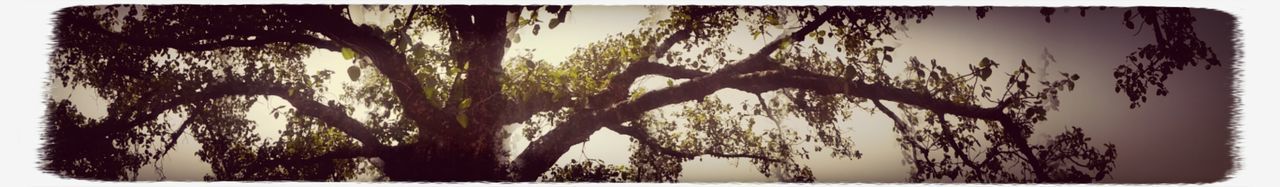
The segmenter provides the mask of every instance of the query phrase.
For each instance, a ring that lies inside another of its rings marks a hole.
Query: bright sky
[[[1059,60],[1048,70],[1079,73],[1082,77],[1075,91],[1062,94],[1062,111],[1050,112],[1050,120],[1040,125],[1033,141],[1061,132],[1066,125],[1082,126],[1097,146],[1106,141],[1117,144],[1120,155],[1113,182],[1129,182],[1210,179],[1220,177],[1230,166],[1229,148],[1230,68],[1217,68],[1207,71],[1195,68],[1177,73],[1168,81],[1173,94],[1166,97],[1156,97],[1142,108],[1129,110],[1124,96],[1111,91],[1114,83],[1111,73],[1124,55],[1149,42],[1146,33],[1135,36],[1121,25],[1119,15],[1124,10],[1090,11],[1088,18],[1080,18],[1075,11],[1059,12],[1051,24],[1045,24],[1037,9],[996,8],[984,20],[975,20],[972,10],[962,8],[939,8],[934,15],[920,24],[910,24],[907,32],[891,43],[900,46],[893,56],[917,56],[922,60],[935,59],[957,70],[988,56],[1003,65],[997,72],[1009,72],[1021,58],[1039,65],[1041,55],[1046,48]],[[818,181],[849,182],[902,181],[909,172],[902,159],[889,119],[883,115],[856,112],[854,116],[839,123],[842,130],[856,142],[857,148],[865,154],[861,160],[828,159],[825,152],[813,153],[813,159],[801,162],[811,167]],[[627,32],[640,26],[639,21],[651,15],[644,6],[575,6],[567,21],[555,29],[543,29],[538,36],[533,36],[528,27],[521,30],[521,41],[512,45],[507,54],[512,55],[529,48],[536,49],[533,57],[555,63],[563,60],[576,48],[617,33]],[[755,171],[755,167],[744,161],[705,158],[686,162],[681,181],[773,181]],[[602,129],[583,145],[578,145],[561,157],[560,163],[587,158],[599,159],[612,164],[627,164],[630,144],[628,138]],[[200,180],[209,170],[207,163],[200,162],[194,153],[199,147],[189,135],[183,135],[179,144],[161,163],[169,180]],[[1201,37],[1225,57],[1233,53],[1230,41],[1231,23],[1221,14],[1211,14],[1217,17],[1203,18],[1196,25]],[[285,122],[270,116],[269,109],[287,104],[274,98],[260,101],[249,111],[249,118],[258,123],[257,132],[268,137],[277,137]],[[305,60],[309,72],[332,70],[341,75],[350,64],[337,53],[318,51]],[[101,117],[105,112],[106,101],[100,101],[90,90],[80,89],[70,93],[72,102],[89,117]],[[749,52],[766,42],[739,33],[728,42]],[[754,96],[732,90],[723,90],[715,94],[727,103],[754,102]],[[527,144],[517,127],[511,127],[511,155],[516,155]],[[637,86],[650,90],[666,86],[666,78],[645,78]],[[390,22],[386,16],[356,13],[358,23]],[[341,90],[341,85],[352,82],[337,74],[328,85],[332,91]],[[785,126],[808,130],[803,120],[792,117],[782,121]],[[143,166],[139,180],[156,179],[153,166]],[[54,87],[51,96],[58,99],[67,98],[69,89]],[[171,115],[164,118],[176,123],[184,117]],[[339,97],[337,92],[322,96],[330,99]]]

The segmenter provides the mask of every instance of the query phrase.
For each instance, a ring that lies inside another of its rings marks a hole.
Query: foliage
[[[913,56],[894,58],[896,47],[884,43],[910,21],[918,23],[932,16],[933,7],[821,7],[683,6],[661,7],[671,16],[654,16],[637,28],[575,49],[573,54],[557,63],[535,58],[531,49],[502,60],[509,45],[566,24],[573,6],[278,5],[266,6],[165,6],[111,5],[68,8],[58,12],[50,81],[63,87],[92,89],[107,102],[107,118],[85,118],[69,101],[49,99],[43,169],[68,177],[107,180],[133,180],[139,168],[163,158],[177,138],[188,132],[202,145],[197,155],[214,169],[205,180],[352,180],[358,175],[379,174],[391,180],[440,181],[679,181],[683,162],[708,157],[746,160],[765,176],[789,182],[815,182],[811,168],[798,162],[823,151],[836,158],[859,159],[863,154],[840,125],[858,111],[890,116],[913,181],[960,180],[971,182],[1090,182],[1104,179],[1115,168],[1116,148],[1112,143],[1097,147],[1078,127],[1043,142],[1029,142],[1036,129],[1060,103],[1057,96],[1074,89],[1079,74],[1036,71],[1026,63],[997,62],[985,57],[962,69]],[[1138,49],[1116,70],[1117,92],[1124,90],[1134,106],[1146,101],[1147,87],[1155,86],[1157,96],[1169,94],[1163,83],[1173,71],[1204,62],[1206,68],[1219,65],[1216,55],[1196,37],[1190,23],[1196,20],[1185,8],[1138,8],[1126,10],[1125,25],[1134,29],[1133,18],[1153,27],[1156,43]],[[633,138],[629,165],[610,165],[591,159],[554,165],[567,150],[602,128]],[[257,124],[245,117],[249,107],[264,99],[283,100],[290,105],[273,109],[270,114],[287,122],[280,138],[264,138],[253,132]],[[352,64],[343,72],[326,71],[308,72],[302,59],[323,51],[338,53]],[[523,124],[522,135],[533,143],[514,156],[504,145],[511,124]],[[712,95],[723,89],[754,95],[756,101],[734,104]],[[740,33],[766,44],[762,48],[745,50],[726,41]],[[391,15],[392,23],[361,23],[357,11]],[[647,89],[632,86],[651,76],[670,78],[665,88]],[[326,88],[335,73],[354,81],[337,91]],[[805,127],[781,123],[787,118],[804,119]],[[993,7],[977,7],[977,19],[983,19]],[[178,125],[160,118],[171,115],[185,119]],[[1053,79],[1030,80],[1032,75],[1054,75]],[[1047,23],[1055,8],[1041,10]],[[525,28],[535,35],[520,36]]]

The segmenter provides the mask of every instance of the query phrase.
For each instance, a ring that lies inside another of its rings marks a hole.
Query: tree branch
[[[1006,137],[1011,140],[1014,145],[1026,160],[1035,174],[1037,182],[1045,182],[1051,180],[1046,167],[1034,152],[1027,142],[1024,127],[1021,123],[1015,121],[1012,116],[1003,112],[1003,105],[989,108],[975,105],[958,103],[936,98],[926,93],[919,93],[904,89],[845,80],[837,77],[822,75],[800,71],[791,71],[793,75],[781,77],[771,82],[780,82],[791,83],[790,87],[809,90],[824,94],[845,94],[851,96],[872,99],[883,99],[925,108],[938,112],[985,120],[998,121]],[[769,85],[751,85],[763,89],[775,88]]]
[[[766,155],[749,154],[741,153],[728,153],[705,151],[684,151],[662,146],[658,141],[651,136],[644,128],[636,126],[623,126],[613,123],[603,125],[607,128],[615,132],[635,138],[637,141],[646,146],[653,148],[661,153],[671,156],[683,158],[692,158],[703,155],[708,155],[717,157],[736,158],[747,158],[771,162],[783,162],[783,159],[772,158]]]
[[[655,74],[677,79],[698,77],[708,73],[699,71],[681,68],[656,63],[650,60],[659,58],[667,53],[674,44],[680,41],[686,40],[690,37],[691,29],[683,29],[675,32],[669,36],[653,49],[653,53],[650,58],[642,59],[630,63],[623,71],[611,78],[605,90],[588,98],[589,101],[600,101],[589,103],[588,108],[596,108],[605,106],[626,96],[627,89],[633,84],[635,79],[641,76]],[[503,117],[499,120],[498,124],[511,124],[526,120],[536,113],[559,109],[565,107],[571,103],[566,100],[554,101],[550,93],[534,93],[532,99],[522,102],[508,100],[506,105],[508,108]]]
[[[341,109],[328,106],[301,96],[299,93],[290,93],[290,86],[284,84],[253,82],[227,81],[219,83],[212,83],[198,92],[179,96],[166,102],[159,102],[146,107],[148,110],[136,115],[117,114],[107,118],[97,131],[105,133],[125,132],[145,122],[154,121],[163,112],[183,105],[187,105],[198,102],[232,96],[274,95],[284,99],[292,104],[300,114],[318,118],[327,125],[336,128],[370,148],[381,149],[386,147],[360,122],[349,116]]]
[[[1007,137],[1016,147],[1031,167],[1036,176],[1037,182],[1043,182],[1049,180],[1045,167],[1026,142],[1026,138],[1022,134],[1021,125],[1016,124],[1008,115],[1001,112],[1002,107],[988,108],[983,108],[975,106],[955,106],[956,104],[944,101],[937,101],[919,102],[922,100],[928,101],[933,97],[919,93],[918,95],[908,95],[916,98],[898,101],[898,102],[909,101],[917,101],[913,103],[936,103],[929,105],[913,104],[924,108],[928,108],[936,112],[945,113],[988,120],[998,121],[1002,127],[1002,131]],[[886,107],[876,98],[872,98],[873,103],[882,111],[895,121],[895,128],[901,132],[905,132],[905,124],[891,111]],[[967,156],[962,155],[968,165],[976,169],[979,167],[974,167],[972,162],[968,160]],[[987,161],[982,162],[986,164],[993,158],[989,153]],[[914,146],[921,147],[914,142],[910,142]],[[890,88],[876,88],[879,89],[892,89]],[[906,90],[894,91],[895,92],[901,92]],[[971,108],[966,110],[962,108]]]
[[[838,11],[843,7],[834,7],[827,10],[804,27],[788,36],[782,37],[768,44],[755,53],[740,61],[722,68],[711,74],[706,74],[679,85],[653,91],[632,100],[626,100],[625,90],[639,74],[622,76],[630,71],[631,67],[615,78],[622,77],[624,79],[610,80],[624,86],[611,85],[606,91],[591,98],[592,101],[600,101],[602,109],[594,107],[571,115],[565,123],[561,124],[530,144],[512,163],[517,171],[517,180],[526,181],[534,180],[551,167],[553,163],[573,145],[586,141],[587,136],[602,128],[601,124],[615,124],[636,119],[647,111],[658,107],[703,97],[725,87],[752,87],[751,79],[738,77],[735,75],[759,70],[781,68],[777,63],[769,63],[768,56],[784,42],[788,42],[789,38],[800,37],[798,41],[831,18]],[[663,41],[662,46],[673,46],[674,40]],[[672,35],[678,37],[687,37],[682,30]],[[688,72],[680,75],[703,75],[699,72]]]
[[[246,169],[264,169],[266,168],[289,164],[309,164],[335,160],[338,159],[344,159],[368,157],[376,157],[381,151],[375,148],[358,147],[360,148],[339,148],[335,150],[327,152],[319,156],[307,158],[298,158],[276,159],[261,161],[242,167]]]
[[[846,10],[846,7],[828,7],[824,12],[817,16],[814,20],[807,23],[802,27],[796,31],[778,38],[768,43],[754,54],[757,55],[770,55],[780,47],[782,43],[791,42],[799,42],[804,40],[806,35],[812,32],[836,15],[840,11]]]
[[[522,8],[514,7],[488,6],[471,6],[465,7],[471,15],[468,19],[475,30],[462,37],[463,41],[453,42],[450,48],[455,60],[461,63],[458,67],[464,68],[466,78],[461,81],[462,89],[460,104],[469,99],[470,105],[465,108],[460,108],[470,119],[467,124],[456,126],[446,126],[446,129],[452,129],[458,131],[447,131],[443,135],[450,136],[462,133],[484,133],[476,131],[490,128],[486,126],[497,126],[498,120],[507,106],[503,99],[501,78],[505,75],[502,65],[502,59],[510,42],[508,38],[508,32],[515,28],[515,23],[518,16]],[[465,126],[475,126],[480,128],[464,130]]]
[[[312,36],[303,34],[291,33],[264,32],[254,34],[247,36],[242,36],[238,38],[254,37],[254,39],[239,39],[225,40],[208,43],[191,44],[179,46],[174,45],[168,46],[181,51],[203,51],[231,47],[259,47],[266,44],[277,43],[293,43],[310,45],[317,48],[335,52],[340,52],[341,48],[335,43]],[[133,43],[141,43],[145,45],[150,45],[161,46],[170,42],[158,41],[141,41]],[[131,39],[128,41],[139,41]]]
[[[376,68],[390,81],[393,93],[404,108],[404,115],[412,119],[419,128],[429,127],[431,124],[444,125],[454,122],[455,115],[443,111],[440,107],[434,105],[427,100],[421,81],[417,79],[413,72],[417,69],[409,66],[404,55],[400,53],[386,41],[367,32],[360,32],[365,30],[340,15],[338,11],[326,7],[307,6],[303,7],[297,7],[306,19],[312,29],[330,38],[340,46],[348,47],[355,51],[361,56],[368,56]]]
[[[169,140],[159,154],[154,157],[157,159],[167,154],[167,152],[173,149],[177,142],[180,137],[186,130],[194,121],[196,114],[192,113],[180,126],[180,127],[171,134]]]
[[[981,171],[983,168],[979,166],[974,162],[973,162],[969,156],[965,151],[965,147],[961,147],[956,141],[960,141],[950,127],[950,123],[945,120],[945,116],[939,112],[936,116],[940,124],[942,131],[942,136],[947,140],[943,140],[951,149],[955,151],[957,157],[960,157],[963,163],[968,166],[976,172],[974,173],[985,173]]]
[[[257,47],[273,43],[290,43],[303,44],[332,51],[342,51],[335,43],[302,33],[277,32],[262,30],[236,30],[213,35],[217,38],[231,37],[241,39],[233,39],[205,42],[199,39],[162,39],[151,36],[135,36],[112,32],[103,27],[98,21],[89,17],[70,14],[64,14],[59,17],[60,24],[75,28],[81,31],[103,36],[108,40],[102,42],[114,42],[140,46],[163,48],[171,48],[183,51],[202,51],[233,47]],[[246,39],[251,37],[255,39]]]

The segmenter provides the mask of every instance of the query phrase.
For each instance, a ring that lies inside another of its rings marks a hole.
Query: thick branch
[[[649,58],[640,59],[635,62],[630,63],[627,68],[610,79],[610,82],[602,92],[589,98],[590,101],[601,101],[594,104],[589,108],[598,108],[617,101],[626,97],[629,88],[637,78],[644,75],[662,73],[688,73],[683,78],[691,78],[702,72],[671,71],[679,68],[671,67],[666,65],[658,64],[652,60],[658,59],[667,53],[674,44],[680,41],[689,39],[692,31],[688,28],[676,31],[654,48],[653,53]],[[682,77],[671,77],[674,78],[680,78]]]
[[[592,109],[601,106],[605,106],[626,96],[626,92],[636,78],[646,75],[658,75],[678,79],[699,77],[708,74],[704,72],[665,65],[656,63],[650,60],[656,59],[666,54],[675,43],[689,39],[691,29],[683,29],[673,33],[656,46],[650,58],[640,59],[629,64],[623,71],[611,78],[605,90],[588,98],[589,101],[602,101],[589,103],[595,106],[587,106]],[[507,109],[504,116],[499,120],[498,124],[511,124],[525,120],[537,113],[563,108],[572,103],[567,100],[554,101],[550,93],[533,93],[533,99],[521,102],[508,100]]]
[[[191,94],[179,96],[166,102],[155,103],[148,107],[149,111],[144,111],[137,115],[116,114],[106,120],[99,131],[105,133],[122,132],[127,131],[145,122],[154,121],[163,112],[180,106],[192,104],[198,102],[233,96],[275,95],[282,98],[289,102],[298,110],[299,114],[315,117],[353,138],[359,141],[367,147],[380,149],[386,147],[360,122],[350,117],[341,109],[325,105],[303,97],[299,94],[289,92],[290,86],[283,84],[252,82],[232,82],[212,83],[198,92]]]
[[[468,13],[472,14],[469,19],[472,23],[469,27],[474,27],[474,31],[462,37],[463,41],[453,44],[450,51],[455,55],[455,60],[462,63],[461,67],[466,68],[466,77],[461,83],[463,87],[462,91],[463,101],[470,98],[470,107],[463,109],[465,114],[470,117],[469,126],[477,126],[483,128],[489,128],[484,126],[495,125],[505,109],[507,103],[503,102],[501,78],[505,73],[502,67],[502,58],[506,51],[506,44],[510,42],[507,36],[515,20],[508,20],[508,16],[518,16],[519,8],[498,6],[471,6],[466,8]],[[468,133],[466,132],[446,132],[450,133]],[[448,126],[461,128],[463,126]],[[460,7],[449,7],[451,9]]]
[[[929,109],[938,112],[987,120],[999,120],[1009,118],[997,107],[983,107],[976,105],[958,103],[943,99],[936,98],[927,93],[919,93],[911,90],[876,84],[869,84],[858,81],[850,81],[839,77],[824,75],[801,71],[779,72],[778,80],[771,80],[770,83],[787,83],[786,87],[803,89],[813,91],[820,94],[844,94],[849,96],[890,101],[907,104]],[[748,90],[769,90],[776,87],[772,85],[758,85],[744,88]]]
[[[313,29],[330,38],[341,46],[351,48],[361,56],[368,56],[380,73],[387,77],[390,82],[393,92],[404,109],[405,115],[414,121],[420,128],[435,124],[451,122],[455,118],[453,114],[444,112],[441,108],[430,103],[426,96],[421,82],[413,73],[415,69],[407,64],[405,57],[386,41],[368,32],[345,18],[339,15],[339,12],[325,7],[309,6],[307,7],[299,7],[306,15],[307,21]]]
[[[281,95],[278,93],[272,93],[275,95],[283,98],[292,104],[296,108],[298,113],[317,118],[324,122],[328,125],[335,128],[353,138],[359,141],[366,146],[371,148],[380,149],[387,147],[381,143],[362,123],[346,114],[344,110],[337,108],[325,105],[315,101],[296,96]]]
[[[828,9],[800,30],[771,42],[755,53],[740,61],[722,68],[715,73],[703,75],[685,83],[647,93],[633,100],[621,100],[626,98],[624,93],[621,98],[615,92],[625,93],[626,87],[617,92],[612,84],[602,95],[593,96],[592,101],[618,101],[607,107],[579,112],[571,115],[569,119],[530,144],[517,158],[514,162],[517,172],[517,180],[528,181],[534,180],[542,173],[549,169],[556,160],[567,151],[570,146],[583,142],[591,134],[601,128],[600,124],[615,124],[636,119],[643,113],[658,107],[704,97],[722,88],[731,87],[749,87],[752,80],[738,78],[734,75],[765,69],[782,68],[766,58],[784,42],[789,42],[790,38],[799,37],[801,41],[804,36],[829,20],[835,13],[844,8],[834,7]],[[628,86],[640,74],[618,80],[610,80]],[[664,46],[669,46],[674,40],[662,42]],[[690,75],[702,74],[699,72],[686,72]],[[677,32],[675,36],[684,35]]]

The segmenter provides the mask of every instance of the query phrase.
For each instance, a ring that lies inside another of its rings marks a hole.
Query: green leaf
[[[549,23],[549,28],[552,29],[556,28],[560,23],[564,22],[564,19],[561,17],[556,17],[558,18],[553,18]]]
[[[767,14],[766,17],[765,23],[771,25],[779,25],[781,24],[780,21],[777,16],[772,14]]]
[[[350,60],[355,58],[356,54],[357,53],[353,50],[349,48],[342,48],[342,52],[341,50],[344,59],[346,60]]]
[[[788,38],[784,38],[782,42],[780,43],[779,44],[779,50],[784,50],[788,48],[791,44],[791,40],[788,36]]]
[[[456,119],[459,123],[462,128],[467,128],[468,126],[469,119],[465,113],[459,113],[461,114],[457,115]]]
[[[461,72],[463,70],[459,68],[455,66],[456,67],[450,67],[447,72],[447,73],[449,76],[453,76]]]
[[[471,103],[471,98],[465,98],[467,99],[463,99],[459,104],[459,111],[464,111],[468,109]]]
[[[633,100],[637,99],[643,95],[646,91],[644,88],[640,88],[633,92],[632,93],[629,99],[629,100]]]
[[[459,111],[457,116],[456,119],[463,128],[466,128],[468,125],[469,119],[467,115],[466,114],[467,109],[470,107],[471,103],[471,98],[467,98],[460,101],[458,108],[458,112]]]
[[[673,80],[670,80],[670,79],[666,81],[668,87],[674,86],[673,85]]]
[[[425,88],[424,91],[424,93],[428,99],[429,100],[434,100],[436,97],[437,93],[436,89],[430,88]]]

